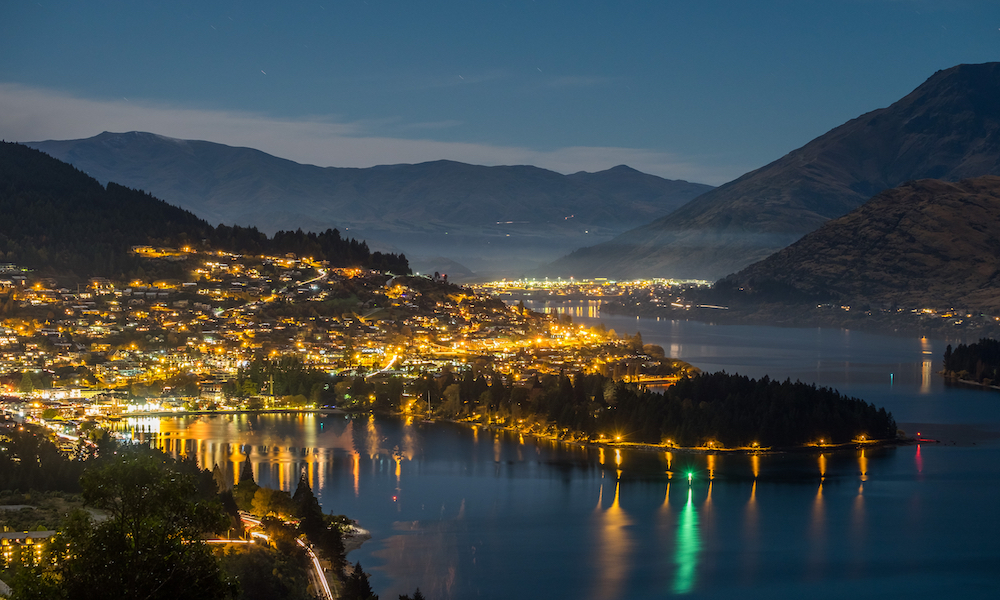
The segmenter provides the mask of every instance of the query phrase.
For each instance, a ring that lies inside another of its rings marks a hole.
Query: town
[[[577,324],[568,316],[525,309],[522,295],[512,299],[511,291],[535,285],[501,283],[467,288],[447,283],[447,275],[395,276],[358,268],[332,268],[324,262],[296,256],[245,256],[228,253],[142,246],[133,248],[155,272],[158,261],[190,266],[190,280],[150,279],[117,282],[95,277],[74,285],[8,264],[0,265],[0,391],[7,413],[47,425],[71,447],[83,430],[104,419],[177,412],[337,408],[432,413],[426,380],[459,375],[501,377],[509,386],[545,375],[597,373],[616,379],[651,385],[671,383],[683,370],[681,362],[664,357],[662,348],[643,344],[640,335],[631,336]],[[628,292],[632,287],[597,281],[585,287],[556,286],[557,293],[594,298]],[[492,421],[497,414],[472,415]],[[394,396],[381,403],[384,392]]]

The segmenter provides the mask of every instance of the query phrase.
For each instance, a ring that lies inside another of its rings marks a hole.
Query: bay
[[[1000,430],[1000,394],[948,387],[933,373],[948,340],[880,336],[840,330],[726,326],[605,316],[600,320],[621,333],[641,331],[645,340],[705,370],[815,382],[887,407],[900,423],[918,423],[943,433],[940,444],[842,450],[823,454],[707,455],[586,448],[457,425],[334,415],[229,415],[138,420],[130,423],[141,436],[173,453],[196,457],[203,466],[222,465],[233,477],[247,452],[259,483],[291,491],[304,467],[326,511],[352,516],[373,538],[347,558],[363,563],[380,598],[394,598],[419,586],[428,598],[569,598],[616,599],[686,597],[840,598],[845,595],[932,594],[964,598],[995,597],[1000,587],[1000,526],[993,512],[1000,489],[1000,447],[991,436]],[[596,318],[578,314],[578,323]]]

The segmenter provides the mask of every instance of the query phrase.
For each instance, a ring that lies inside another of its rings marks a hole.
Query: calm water
[[[374,589],[384,600],[420,587],[429,598],[561,598],[620,599],[687,597],[837,598],[901,593],[966,598],[995,598],[1000,590],[1000,524],[994,512],[1000,492],[1000,445],[978,439],[977,445],[928,445],[811,455],[713,456],[586,449],[451,425],[299,414],[295,416],[224,416],[149,420],[135,423],[169,451],[194,455],[208,468],[217,462],[235,472],[241,449],[249,450],[259,483],[291,490],[304,466],[325,509],[354,517],[374,538],[348,557],[371,571]],[[620,332],[642,331],[645,339],[702,368],[819,382],[888,407],[900,422],[975,426],[984,430],[1000,430],[1000,394],[945,388],[933,374],[945,344],[939,341],[874,336],[839,331],[736,327],[612,318],[603,320]]]

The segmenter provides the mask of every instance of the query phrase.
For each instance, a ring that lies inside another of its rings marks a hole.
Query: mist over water
[[[347,559],[363,563],[380,598],[394,598],[419,586],[428,598],[579,598],[602,599],[767,597],[792,599],[912,594],[991,599],[1000,587],[1000,525],[992,514],[1000,487],[1000,445],[981,435],[940,444],[765,455],[642,452],[573,446],[479,428],[337,415],[240,415],[143,420],[132,423],[148,439],[171,452],[196,457],[206,468],[218,463],[233,473],[247,451],[259,483],[291,490],[304,467],[326,511],[350,515],[374,536]],[[946,342],[839,331],[740,327],[608,317],[601,320],[623,334],[641,330],[644,339],[701,368],[816,382],[887,407],[900,423],[938,424],[943,433],[1000,430],[1000,394],[945,387],[934,373]]]

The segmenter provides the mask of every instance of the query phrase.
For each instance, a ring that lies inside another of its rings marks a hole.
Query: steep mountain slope
[[[266,230],[312,226],[389,227],[410,231],[415,223],[471,227],[495,226],[499,222],[565,225],[571,214],[574,229],[591,225],[621,230],[666,214],[712,186],[658,178],[623,166],[598,173],[579,173],[568,176],[530,166],[485,167],[449,161],[380,166],[366,169],[319,167],[295,163],[254,150],[201,141],[179,140],[142,132],[106,133],[83,140],[34,142],[27,144],[73,164],[101,181],[113,180],[148,191],[208,219],[252,224]]]
[[[879,192],[913,179],[932,178],[951,180],[1000,173],[1000,63],[957,66],[935,74],[913,92],[887,108],[872,111],[842,125],[772,163],[702,195],[667,216],[645,226],[627,232],[606,243],[577,251],[549,266],[548,274],[615,277],[648,276],[718,278],[763,258],[831,219],[845,214]]]
[[[214,232],[212,227],[189,212],[167,204],[144,193],[110,183],[106,187],[73,167],[20,144],[1,143],[0,151],[0,262],[9,262],[51,273],[71,273],[79,277],[95,275],[115,277],[137,268],[140,261],[130,246],[202,239]]]
[[[946,309],[956,307],[1000,315],[1000,176],[986,176],[953,183],[936,180],[918,180],[883,192],[845,216],[832,220],[792,245],[718,283],[719,288],[733,290],[741,288],[751,297],[758,294],[766,302],[794,296],[817,301],[889,307]]]

